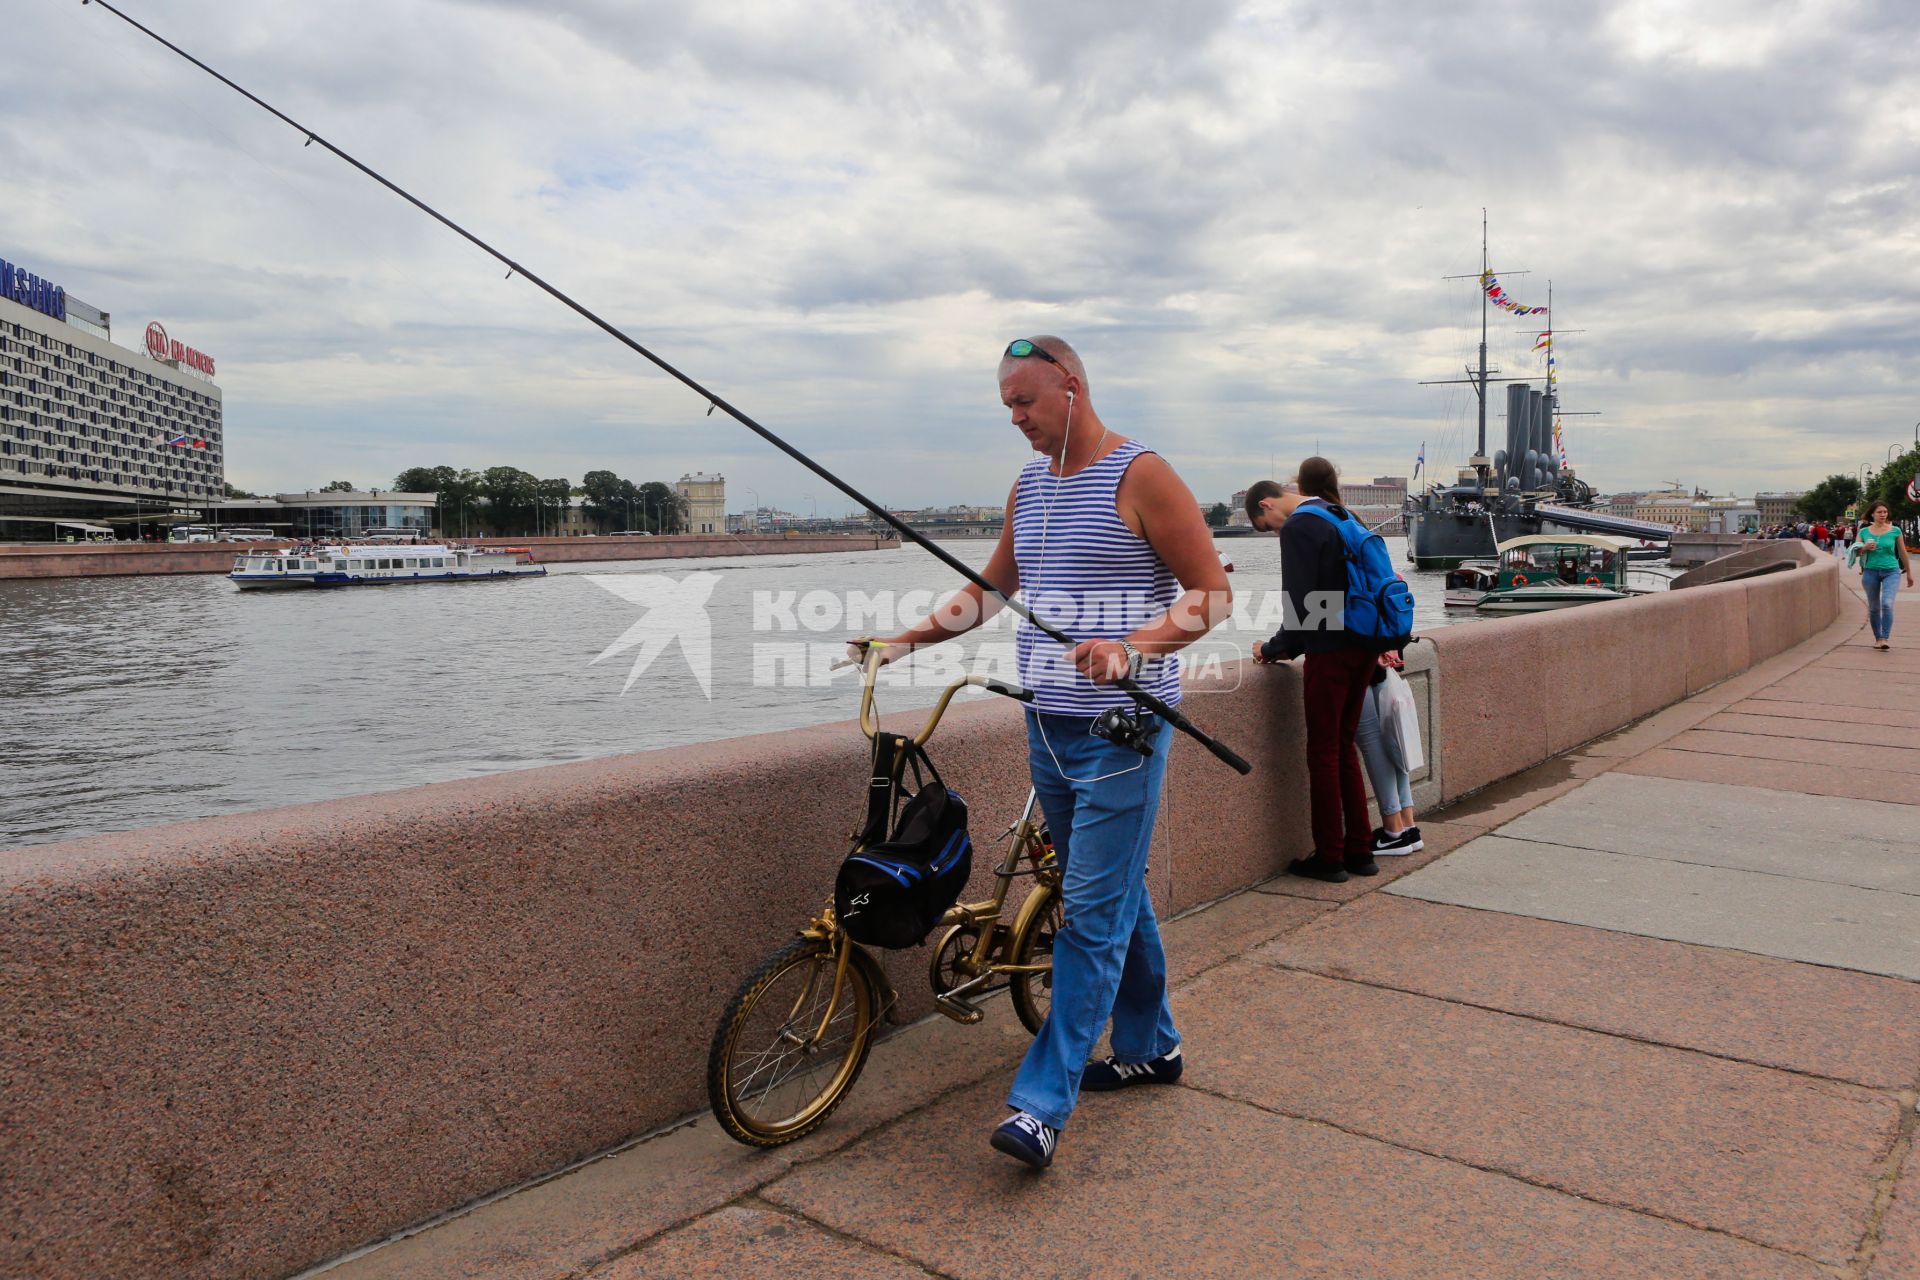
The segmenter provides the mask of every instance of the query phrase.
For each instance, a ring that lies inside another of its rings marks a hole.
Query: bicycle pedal
[[[944,995],[934,997],[936,1008],[945,1015],[964,1025],[973,1025],[979,1023],[984,1017],[985,1011],[976,1005]]]

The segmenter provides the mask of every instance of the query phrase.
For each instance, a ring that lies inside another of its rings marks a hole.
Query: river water
[[[824,668],[847,634],[895,629],[883,610],[895,592],[902,610],[922,609],[955,586],[954,575],[922,550],[558,565],[544,579],[410,588],[242,593],[219,575],[0,581],[0,848],[844,719],[858,709],[854,672],[827,677]],[[1214,654],[1238,653],[1274,629],[1280,558],[1276,538],[1252,537],[1217,542],[1235,563],[1236,621],[1204,642]],[[887,707],[930,704],[959,661],[1011,678],[1012,630],[996,625],[886,673],[914,683],[885,692]],[[1441,604],[1442,574],[1411,572],[1419,630],[1449,623]],[[664,626],[689,615],[710,620],[709,663],[698,664],[699,628]],[[967,564],[984,564],[990,541],[942,544]],[[635,664],[672,631],[677,635],[627,684]],[[639,643],[595,661],[639,623]],[[848,626],[848,591],[865,612]],[[705,691],[695,666],[711,668]]]

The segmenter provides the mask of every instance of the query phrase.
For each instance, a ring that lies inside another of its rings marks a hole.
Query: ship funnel
[[[1502,477],[1502,488],[1506,478],[1518,475],[1522,458],[1528,446],[1526,424],[1528,386],[1524,384],[1509,384],[1507,391],[1507,421],[1506,444],[1507,469]]]
[[[1534,474],[1528,483],[1530,488],[1544,488],[1549,445],[1550,426],[1547,420],[1545,398],[1542,392],[1530,390],[1528,394],[1528,420],[1530,429],[1528,448],[1533,451]]]

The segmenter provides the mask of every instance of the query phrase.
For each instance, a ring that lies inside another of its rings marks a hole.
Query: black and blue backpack
[[[1348,587],[1344,602],[1344,626],[1347,632],[1360,638],[1367,646],[1382,651],[1402,649],[1409,643],[1413,627],[1413,596],[1407,584],[1394,569],[1384,540],[1350,515],[1342,516],[1323,505],[1309,504],[1298,507],[1297,512],[1310,512],[1333,523],[1342,541],[1348,576]]]
[[[962,892],[971,874],[971,849],[965,801],[944,784],[923,748],[910,737],[878,731],[875,735],[866,822],[835,878],[835,915],[848,934],[860,943],[890,949],[913,947],[924,941]],[[910,789],[905,780],[910,768],[913,781]]]

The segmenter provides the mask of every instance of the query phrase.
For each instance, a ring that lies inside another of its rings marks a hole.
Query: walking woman
[[[1891,523],[1889,506],[1884,501],[1872,504],[1868,523],[1860,527],[1853,553],[1860,561],[1870,623],[1877,650],[1888,650],[1894,618],[1894,605],[1901,574],[1910,589],[1916,583],[1901,529]]]
[[[1349,584],[1344,547],[1334,523],[1300,508],[1319,503],[1344,521],[1349,514],[1341,504],[1337,471],[1329,460],[1316,456],[1304,460],[1295,479],[1284,487],[1270,480],[1255,483],[1245,501],[1254,529],[1279,532],[1282,556],[1282,588],[1287,600],[1281,630],[1270,640],[1253,645],[1255,660],[1275,663],[1304,655],[1303,674],[1314,854],[1289,863],[1288,873],[1334,883],[1346,882],[1351,874],[1371,876],[1378,872],[1356,738],[1363,702],[1377,664],[1377,650],[1332,621],[1330,603],[1343,601]]]

